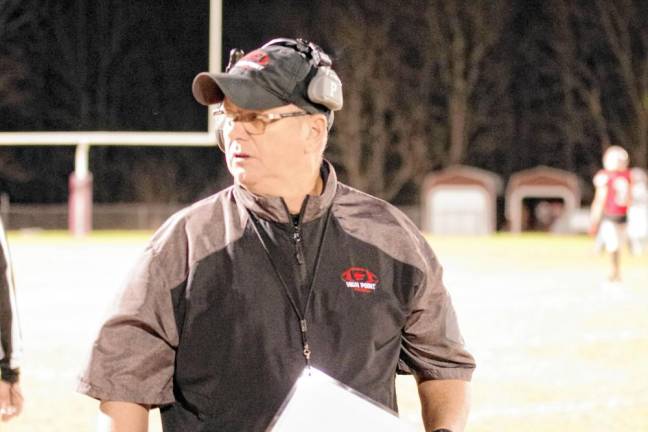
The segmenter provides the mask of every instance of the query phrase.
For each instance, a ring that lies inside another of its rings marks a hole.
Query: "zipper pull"
[[[306,360],[307,366],[311,367],[310,366],[310,361],[311,351],[307,342],[304,346],[303,353],[304,356]]]
[[[293,239],[295,246],[295,254],[298,264],[303,265],[305,262],[303,250],[301,232],[299,226],[294,226]]]
[[[308,343],[307,334],[308,329],[307,325],[307,321],[304,319],[300,319],[300,329],[302,334],[303,350],[303,354],[305,358],[306,365],[310,371],[310,358],[312,351],[311,351]]]

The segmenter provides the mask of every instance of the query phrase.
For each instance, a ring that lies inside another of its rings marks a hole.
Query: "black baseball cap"
[[[195,77],[192,86],[192,93],[199,103],[206,105],[221,103],[226,97],[239,107],[250,110],[264,110],[289,104],[293,104],[312,114],[322,113],[328,116],[331,112],[326,106],[309,101],[307,94],[308,84],[317,71],[304,54],[290,47],[282,45],[266,45],[247,54],[234,64],[227,73],[214,73],[202,72]]]

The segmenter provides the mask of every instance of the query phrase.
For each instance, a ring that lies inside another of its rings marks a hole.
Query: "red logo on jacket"
[[[380,279],[372,272],[366,268],[362,267],[350,267],[341,274],[341,278],[345,283],[347,287],[353,289],[353,291],[361,293],[373,293],[375,290]]]

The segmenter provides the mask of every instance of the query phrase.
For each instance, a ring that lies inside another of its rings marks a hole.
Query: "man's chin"
[[[244,170],[235,170],[232,174],[234,181],[238,184],[251,191],[253,191],[255,186],[257,182],[254,175]]]

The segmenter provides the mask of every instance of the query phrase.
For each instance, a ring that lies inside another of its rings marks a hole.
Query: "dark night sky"
[[[205,131],[206,111],[191,97],[190,84],[195,74],[208,68],[208,1],[145,2],[68,0],[63,2],[26,0],[9,16],[29,18],[15,33],[0,33],[0,56],[4,56],[6,65],[0,74],[19,76],[14,90],[17,103],[0,91],[0,130],[146,130]],[[491,57],[507,65],[509,109],[500,111],[493,120],[506,116],[508,134],[472,147],[463,162],[495,171],[505,177],[518,170],[541,164],[576,170],[586,183],[598,165],[601,149],[588,128],[583,139],[572,147],[568,158],[564,157],[561,127],[561,100],[556,94],[557,74],[548,70],[552,61],[548,42],[554,20],[547,2],[531,0],[510,0],[507,9],[511,16]],[[228,179],[220,154],[212,149],[172,148],[116,148],[102,147],[91,150],[91,169],[95,178],[95,202],[156,200],[189,202],[220,188]],[[324,0],[306,2],[293,0],[269,1],[253,0],[223,2],[223,64],[227,62],[227,52],[234,47],[250,50],[273,37],[302,37],[318,41],[342,67],[340,73],[348,91],[354,89],[348,75],[356,65],[349,64],[353,52],[364,50],[339,37],[332,12],[346,9],[347,2]],[[8,192],[13,202],[64,202],[67,198],[67,178],[73,167],[73,148],[6,148],[0,168],[0,189]],[[370,16],[385,19],[387,9],[394,8],[395,31],[383,61],[421,63],[423,54],[408,47],[426,48],[426,35],[418,35],[418,10],[431,3],[413,0],[380,3],[358,0],[351,3],[360,5]],[[612,106],[621,108],[614,115],[623,115],[623,92],[612,74],[606,87]],[[403,190],[410,193],[400,201],[415,201],[416,189],[413,182]],[[403,100],[418,98],[418,94],[399,94]],[[402,79],[397,66],[392,79]],[[607,62],[605,50],[597,49]],[[646,56],[640,47],[636,54]]]

